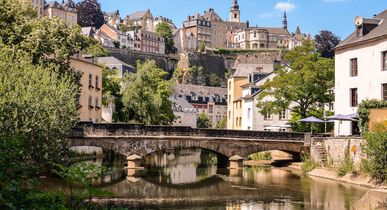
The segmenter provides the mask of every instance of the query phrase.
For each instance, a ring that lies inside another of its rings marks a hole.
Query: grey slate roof
[[[198,85],[182,84],[176,84],[173,89],[176,95],[190,95],[192,91],[193,92],[199,96],[207,96],[218,95],[222,98],[227,95],[227,88],[218,87],[202,86]]]
[[[188,101],[181,97],[170,97],[169,99],[173,104],[174,102],[175,106],[180,106],[184,109],[186,108],[191,109],[189,108],[194,108],[193,105],[191,105]]]
[[[131,14],[127,15],[127,19],[130,20],[139,20],[145,16],[145,14],[149,12],[149,10],[144,10],[142,11],[137,11]]]
[[[341,43],[335,48],[338,48],[345,47],[345,46],[359,43],[365,41],[366,41],[383,36],[387,35],[387,10],[385,10],[373,18],[378,19],[382,20],[381,21],[377,27],[372,30],[367,34],[363,36],[357,36],[356,31],[355,31]]]
[[[100,57],[98,58],[98,62],[99,64],[114,65],[122,65],[127,66],[133,68],[134,68],[134,67],[116,58],[112,56],[108,56],[110,57]]]

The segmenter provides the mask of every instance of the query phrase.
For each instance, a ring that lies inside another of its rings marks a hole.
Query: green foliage
[[[293,112],[291,114],[290,124],[291,122],[292,130],[295,132],[310,132],[311,130],[311,126],[313,126],[312,130],[313,130],[313,133],[325,133],[325,123],[313,123],[313,125],[311,123],[299,122],[299,120],[303,119],[299,113]],[[308,111],[307,116],[313,116],[323,120],[324,117],[324,110],[320,108],[316,109],[312,109]],[[327,123],[327,132],[329,132],[333,130],[334,124],[332,123]],[[326,112],[326,116],[330,116],[333,115],[333,112],[327,111]]]
[[[234,54],[244,54],[258,52],[256,53],[263,52],[275,52],[287,50],[285,49],[251,49],[226,49],[221,48],[211,51],[215,54],[225,55]]]
[[[355,170],[354,163],[351,159],[350,157],[350,153],[349,146],[348,146],[345,151],[344,160],[342,164],[338,167],[338,172],[337,170],[338,176],[343,176],[350,172],[354,172]]]
[[[202,40],[199,45],[198,51],[201,53],[205,52],[206,48],[205,44]]]
[[[220,87],[221,85],[222,79],[215,73],[210,73],[208,77],[207,76],[207,80],[206,85],[216,87]]]
[[[93,55],[95,57],[105,57],[110,55],[109,51],[101,46],[98,42],[97,40],[91,38],[87,38],[89,43],[87,48],[83,51],[87,54]]]
[[[103,105],[106,106],[111,102],[114,102],[116,98],[117,99],[121,97],[120,93],[121,91],[121,83],[120,85],[121,80],[119,77],[120,72],[116,69],[109,69],[108,67],[104,67],[103,70],[103,97]]]
[[[227,118],[225,117],[223,118],[219,121],[218,121],[216,125],[216,129],[226,129],[227,125]]]
[[[318,104],[329,103],[333,101],[333,95],[327,91],[334,87],[334,60],[320,57],[320,56],[316,51],[314,42],[305,42],[303,46],[297,47],[285,54],[284,59],[285,62],[290,63],[290,68],[283,66],[276,66],[274,72],[276,76],[271,80],[267,81],[263,86],[263,90],[259,97],[260,102],[256,106],[261,109],[262,114],[268,111],[272,113],[278,113],[284,109],[288,109],[290,105],[296,105],[290,110],[303,118],[307,117],[310,110],[317,109]],[[266,96],[272,97],[276,100],[268,101],[263,101]]]
[[[369,119],[370,109],[375,108],[380,108],[387,107],[387,102],[375,99],[370,99],[372,100],[367,99],[362,101],[361,102],[358,106],[358,111],[357,111],[359,119],[358,124],[358,126],[360,130],[362,133],[366,133],[368,131],[369,125]]]
[[[312,159],[311,159],[310,155],[304,155],[300,158],[302,158],[302,164],[301,168],[304,174],[307,174],[315,168],[316,166]]]
[[[253,154],[252,154],[248,156],[248,159],[251,160],[272,160],[272,157],[271,152],[261,152]]]
[[[175,119],[172,109],[172,102],[168,99],[172,94],[171,83],[165,80],[168,73],[158,68],[157,67],[155,61],[148,60],[142,63],[138,61],[137,66],[137,72],[134,74],[127,74],[123,80],[124,85],[123,96],[122,100],[128,114],[127,117],[128,121],[132,120],[149,125],[151,124],[156,125],[169,125],[173,123]]]
[[[173,77],[176,82],[180,84],[186,84],[201,85],[205,85],[205,72],[203,67],[201,66],[193,66],[189,68],[184,70],[185,69],[179,69],[179,68],[175,70]]]
[[[387,129],[382,129],[377,131],[373,132],[366,133],[364,136],[366,143],[364,146],[363,150],[367,155],[369,162],[368,169],[372,177],[381,182],[385,182],[387,179]]]
[[[122,23],[121,23],[119,27],[121,31],[125,32],[139,30],[141,29],[141,26],[136,26],[131,23],[126,24]]]
[[[99,0],[83,0],[78,3],[77,3],[76,7],[78,14],[78,24],[83,27],[94,27],[98,29],[99,28],[104,24],[104,17],[103,13],[101,9],[101,4],[97,1]]]
[[[66,136],[68,131],[73,127],[78,119],[78,115],[76,105],[76,94],[78,91],[78,86],[67,76],[58,77],[56,73],[60,67],[52,64],[47,66],[39,65],[34,65],[28,54],[15,49],[11,49],[6,46],[0,44],[0,91],[1,95],[0,100],[0,136],[19,136],[27,138],[27,146],[29,150],[25,151],[27,156],[35,163],[43,164],[48,160],[55,160],[58,156],[61,143]]]
[[[156,33],[164,38],[165,44],[165,53],[170,54],[168,53],[173,53],[175,50],[173,36],[172,31],[169,25],[165,22],[160,22],[162,23],[157,24],[155,29]]]
[[[199,114],[199,115],[197,119],[197,128],[211,128],[212,126],[212,124],[208,117],[203,113]]]

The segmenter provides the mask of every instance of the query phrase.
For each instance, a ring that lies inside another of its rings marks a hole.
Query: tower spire
[[[231,6],[230,13],[230,21],[233,22],[240,22],[240,12],[238,2],[237,0],[233,0],[233,5]]]
[[[287,18],[286,11],[284,11],[283,20],[282,22],[283,28],[284,29],[288,30],[287,29]]]

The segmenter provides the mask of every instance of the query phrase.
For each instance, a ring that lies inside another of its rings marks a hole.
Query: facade
[[[79,83],[81,87],[81,92],[78,98],[79,109],[79,113],[80,121],[101,122],[102,94],[102,67],[94,63],[94,59],[92,56],[76,54],[70,58],[70,66],[83,74],[81,79]]]
[[[287,29],[286,13],[284,13],[283,28],[277,27],[251,27],[236,31],[234,34],[233,40],[235,44],[233,47],[243,49],[250,49],[273,48],[288,48],[289,45],[290,35]]]
[[[36,10],[37,14],[37,17],[40,18],[43,16],[43,12],[45,1],[43,0],[23,0],[26,2],[30,2],[35,10]]]
[[[134,36],[140,39],[140,46],[137,46],[140,51],[142,52],[160,54],[165,54],[165,42],[163,37],[153,32],[144,30],[139,30]]]
[[[114,42],[118,43],[118,44],[120,48],[133,49],[134,47],[134,42],[132,37],[130,36],[117,29],[107,25],[108,24],[103,24],[99,30],[99,33],[101,37],[110,39],[114,44]]]
[[[119,75],[121,78],[124,77],[125,74],[130,73],[135,73],[136,69],[132,66],[114,57],[110,56],[111,57],[98,57],[97,60],[98,64],[101,65],[105,66],[110,69],[115,69],[119,71]]]
[[[301,45],[307,40],[311,40],[313,39],[311,35],[302,34],[299,26],[298,25],[294,33],[292,33],[289,42],[289,49],[292,49],[299,46],[303,46]]]
[[[178,98],[183,98],[195,108],[197,114],[204,113],[210,120],[214,129],[218,122],[227,117],[227,92],[226,88],[216,87],[211,87],[195,85],[178,84],[174,88],[174,96]]]
[[[387,10],[371,18],[355,17],[355,26],[356,30],[340,44],[336,47],[335,58],[335,114],[340,114],[349,115],[357,112],[358,104],[365,99],[372,99],[387,100]],[[353,135],[358,133],[356,122],[344,121],[340,122],[336,120],[335,125],[335,135]]]
[[[186,126],[194,128],[196,128],[197,124],[197,117],[198,117],[196,108],[189,103],[188,101],[181,97],[178,97],[174,96],[176,97],[171,97],[170,99],[173,104],[173,112],[174,114],[177,118],[173,124],[175,126]]]
[[[107,25],[116,29],[119,29],[121,23],[121,19],[120,14],[118,9],[117,11],[106,13],[104,13],[105,22]]]
[[[56,17],[61,19],[66,23],[68,27],[71,27],[77,25],[78,19],[78,17],[75,4],[72,0],[68,0],[68,1],[61,4],[56,1],[53,1],[48,3],[44,5],[44,8],[43,15],[48,17],[51,18]]]
[[[123,21],[123,23],[129,26],[138,26],[138,28],[142,30],[147,31],[153,32],[154,30],[153,16],[150,10],[148,9],[149,10],[139,11],[135,12],[126,16]]]
[[[177,29],[177,28],[173,22],[172,21],[172,20],[162,16],[157,16],[159,17],[155,17],[153,22],[153,26],[154,30],[156,30],[156,26],[160,23],[164,22],[168,24],[171,30],[173,30]]]

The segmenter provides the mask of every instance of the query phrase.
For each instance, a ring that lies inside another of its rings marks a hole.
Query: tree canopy
[[[169,25],[165,22],[162,22],[156,25],[156,33],[164,38],[165,44],[165,53],[173,53],[175,50],[173,36],[172,31]]]
[[[212,124],[210,120],[204,113],[200,113],[197,119],[197,128],[211,128],[212,126]]]
[[[325,30],[321,30],[315,37],[315,39],[317,46],[317,50],[321,55],[322,57],[329,58],[334,58],[335,54],[334,48],[340,43],[340,38],[338,37],[330,31]]]
[[[81,0],[76,6],[76,8],[78,12],[78,24],[82,27],[94,27],[98,29],[99,28],[104,24],[104,15],[101,9],[101,6],[98,0]]]
[[[284,62],[289,64],[289,66],[276,66],[274,72],[276,76],[271,80],[267,81],[262,87],[263,91],[259,96],[260,101],[257,106],[260,108],[262,113],[268,112],[277,113],[285,109],[288,109],[290,105],[295,105],[290,110],[303,118],[307,117],[309,111],[316,109],[323,103],[329,103],[333,101],[333,94],[328,91],[334,87],[334,63],[333,59],[323,58],[316,51],[314,42],[305,42],[303,46],[290,50],[284,57]],[[275,100],[264,100],[266,96],[272,97]]]
[[[125,87],[123,91],[123,103],[126,109],[128,119],[133,121],[150,125],[167,125],[172,124],[175,119],[172,109],[172,102],[168,99],[172,94],[171,83],[165,80],[168,74],[168,73],[157,67],[155,61],[151,60],[137,63],[137,72],[134,74],[127,74],[123,80],[123,86]]]

